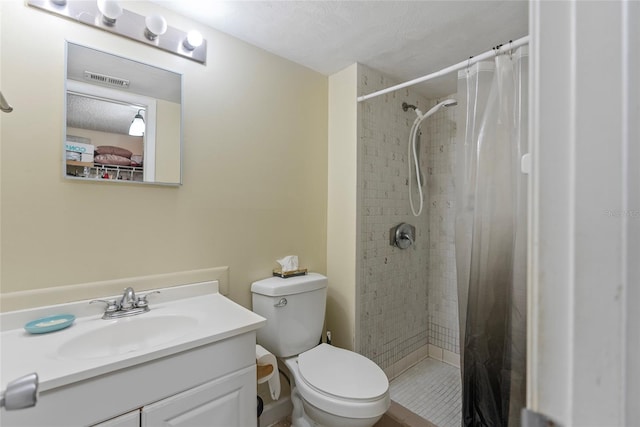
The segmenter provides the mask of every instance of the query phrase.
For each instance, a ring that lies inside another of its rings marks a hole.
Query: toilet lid
[[[353,352],[325,344],[321,344],[303,353],[298,356],[298,366],[301,376],[308,384],[325,393],[345,399],[373,399],[378,398],[387,392],[389,384],[386,375],[375,363],[363,356]]]

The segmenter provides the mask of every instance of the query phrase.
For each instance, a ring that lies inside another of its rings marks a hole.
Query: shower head
[[[442,107],[448,107],[457,105],[456,99],[447,99],[438,103],[425,114],[417,108],[412,106],[403,104],[403,109],[413,107],[417,116],[411,128],[410,133],[408,149],[409,169],[409,198],[412,214],[417,217],[422,211],[424,204],[424,197],[422,187],[424,181],[421,174],[419,156],[419,142],[418,138],[420,134],[420,124],[428,117],[432,115]],[[411,184],[413,174],[412,170],[414,170],[417,185],[419,190],[420,200],[419,208],[417,212],[414,207],[412,196]]]
[[[430,109],[427,113],[423,114],[416,109],[416,111],[419,117],[418,117],[420,122],[421,122],[425,119],[433,114],[443,107],[449,107],[457,105],[457,101],[454,99],[450,98],[440,102]]]

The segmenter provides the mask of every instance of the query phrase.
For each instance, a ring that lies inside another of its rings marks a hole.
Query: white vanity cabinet
[[[201,426],[248,427],[255,426],[257,421],[256,353],[256,332],[267,320],[219,294],[217,282],[210,281],[164,288],[156,295],[150,311],[142,314],[104,320],[101,307],[82,301],[24,311],[1,313],[0,389],[6,388],[8,378],[18,378],[30,372],[38,372],[40,397],[35,407],[9,412],[0,408],[0,427],[84,427],[89,426],[112,427]],[[73,313],[76,317],[72,326],[55,332],[32,335],[25,333],[23,326],[27,320],[40,318],[53,313]]]
[[[140,427],[140,410],[136,410],[131,412],[100,423],[90,427]]]
[[[143,407],[141,413],[141,427],[148,427],[173,426],[178,427],[193,427],[206,426],[210,427],[249,426],[255,425],[257,412],[256,410],[255,369],[248,368],[241,371],[207,383],[156,403]],[[251,408],[251,410],[238,410],[241,408]]]
[[[256,401],[255,330],[210,344],[108,373],[89,379],[40,393],[38,404],[32,408],[16,411],[1,411],[0,424],[4,427],[36,426],[49,427],[97,426],[104,427],[118,427],[201,426],[248,427],[256,425]]]
[[[256,414],[255,368],[246,368],[222,378],[208,382],[194,388],[143,407],[142,408],[92,426],[93,427],[159,427],[163,426],[180,427],[205,427],[251,426],[255,424]],[[251,408],[245,411],[241,408]]]

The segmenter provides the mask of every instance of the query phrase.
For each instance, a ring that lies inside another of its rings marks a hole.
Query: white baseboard
[[[260,427],[269,427],[291,415],[293,409],[290,396],[285,396],[276,401],[271,402],[265,405],[261,416],[260,417]]]

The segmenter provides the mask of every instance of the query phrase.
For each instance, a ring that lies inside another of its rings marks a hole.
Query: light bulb
[[[186,38],[183,43],[184,47],[189,50],[193,50],[202,45],[203,41],[203,37],[201,33],[195,30],[193,30],[188,33]]]
[[[162,16],[158,14],[154,14],[146,17],[145,22],[146,27],[145,30],[145,36],[150,40],[155,40],[159,36],[163,34],[167,31],[167,23],[166,19]]]
[[[130,126],[129,133],[129,135],[134,136],[143,136],[145,131],[145,123],[143,118],[141,114],[139,112],[143,110],[139,110],[137,114],[135,116]]]
[[[113,0],[97,0],[97,5],[99,10],[102,14],[104,23],[111,26],[116,23],[117,18],[121,16],[123,12],[122,8],[117,1]]]

